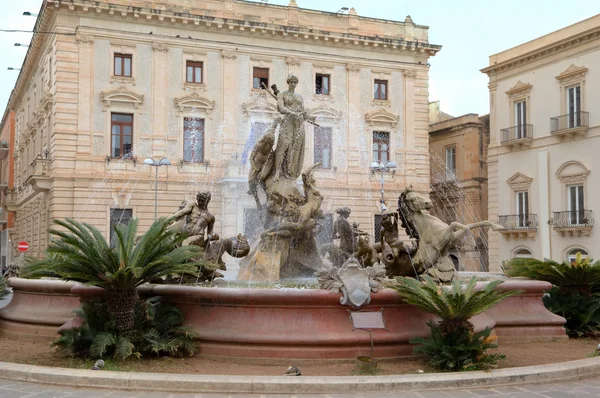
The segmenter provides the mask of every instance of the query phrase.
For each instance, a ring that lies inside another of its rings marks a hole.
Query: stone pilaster
[[[168,92],[168,58],[167,54],[170,48],[167,45],[159,43],[153,43],[152,47],[154,54],[153,92],[152,121],[153,134],[152,149],[153,156],[164,156],[166,149],[166,139],[168,128],[168,97],[164,94]],[[147,66],[141,65],[138,67],[141,69]]]

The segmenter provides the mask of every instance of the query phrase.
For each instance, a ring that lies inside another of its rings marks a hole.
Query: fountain
[[[410,355],[413,350],[408,339],[428,336],[427,321],[433,317],[402,301],[395,290],[385,288],[386,283],[393,283],[388,277],[428,274],[442,282],[450,282],[455,276],[454,266],[447,253],[472,229],[481,227],[502,228],[489,220],[466,225],[455,222],[447,224],[428,213],[431,201],[409,188],[399,197],[398,212],[384,213],[381,225],[381,242],[373,243],[369,235],[348,221],[352,209],[340,207],[333,233],[341,242],[339,246],[328,244],[317,247],[315,230],[322,215],[321,206],[323,199],[314,175],[318,163],[301,171],[304,155],[304,123],[317,123],[305,112],[302,97],[294,92],[299,79],[292,74],[287,79],[288,90],[280,93],[275,85],[268,91],[277,101],[278,116],[256,144],[250,155],[249,194],[253,196],[261,216],[263,231],[252,251],[243,235],[222,239],[212,231],[216,219],[208,210],[210,191],[198,192],[195,201],[184,201],[176,212],[171,226],[189,235],[184,244],[203,246],[208,264],[194,282],[211,281],[211,286],[183,285],[179,279],[176,284],[145,285],[138,289],[141,296],[158,296],[180,307],[185,315],[185,325],[194,329],[199,339],[199,354],[210,357],[245,358],[272,360],[307,359],[351,359],[367,355],[380,358]],[[524,290],[524,295],[507,299],[500,307],[472,319],[476,331],[495,327],[500,339],[551,338],[566,336],[561,326],[565,320],[545,310],[541,298],[549,283],[530,281],[508,281],[499,288]],[[25,330],[35,334],[36,308],[48,308],[34,304],[51,294],[55,303],[61,303],[59,314],[48,326],[63,321],[73,294],[85,301],[101,293],[99,288],[75,286],[65,291],[64,282],[11,279],[15,305],[10,304],[0,312],[0,329]],[[255,288],[221,287],[214,279],[222,276],[218,271],[226,267],[222,257],[225,252],[242,259],[237,279]],[[355,324],[356,313],[379,319],[378,326],[373,323]],[[400,227],[415,241],[411,244],[400,239]],[[299,277],[308,288],[284,287],[287,283],[296,284]],[[303,192],[299,189],[296,181],[301,176]]]

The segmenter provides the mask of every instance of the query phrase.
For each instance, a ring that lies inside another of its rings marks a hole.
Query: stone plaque
[[[355,329],[385,329],[385,324],[382,311],[375,312],[351,312],[350,314],[353,325]]]

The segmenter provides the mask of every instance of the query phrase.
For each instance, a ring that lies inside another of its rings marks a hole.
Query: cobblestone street
[[[225,398],[229,397],[274,398],[292,397],[299,398],[356,398],[401,397],[405,398],[464,397],[500,397],[523,398],[537,398],[542,397],[551,398],[574,397],[583,398],[600,396],[600,379],[589,379],[577,381],[544,385],[524,385],[516,387],[502,387],[491,389],[430,391],[411,392],[402,391],[387,393],[359,394],[351,395],[345,394],[301,395],[303,394],[287,395],[278,394],[270,395],[248,394],[195,394],[191,393],[183,394],[170,394],[163,392],[135,392],[112,390],[98,390],[80,389],[38,384],[26,383],[0,379],[0,398],[17,398],[21,397],[50,398],[75,397],[132,397],[155,398]]]

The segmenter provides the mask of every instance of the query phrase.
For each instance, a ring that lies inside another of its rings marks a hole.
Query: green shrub
[[[500,292],[495,288],[504,281],[499,280],[488,282],[479,290],[475,289],[477,280],[474,276],[463,286],[459,280],[455,279],[449,288],[437,285],[430,277],[422,276],[423,282],[407,277],[397,278],[398,283],[395,288],[406,302],[441,318],[440,322],[428,322],[432,337],[412,339],[410,343],[417,343],[422,345],[414,349],[416,353],[423,353],[429,356],[431,365],[443,371],[456,371],[488,368],[495,366],[496,361],[505,357],[499,354],[486,355],[485,350],[489,348],[496,348],[489,330],[475,333],[470,318],[486,310],[508,297],[520,294],[521,291]]]
[[[460,371],[483,370],[495,367],[498,360],[506,358],[504,354],[486,354],[486,349],[494,349],[498,347],[494,342],[497,338],[494,336],[490,337],[491,330],[488,328],[480,332],[474,333],[456,333],[444,334],[439,324],[429,321],[428,325],[431,331],[431,336],[428,338],[414,338],[410,340],[412,344],[421,344],[415,348],[413,352],[427,355],[432,366],[443,371]]]
[[[508,276],[525,278],[550,282],[554,285],[543,298],[543,302],[548,310],[566,319],[565,329],[568,335],[573,337],[596,336],[600,334],[600,261],[593,263],[588,259],[584,259],[579,252],[572,263],[566,262],[560,263],[552,261],[542,261],[534,259],[526,259],[520,258],[511,260],[505,272]]]
[[[56,277],[104,288],[109,312],[114,316],[118,329],[124,332],[132,330],[134,325],[135,308],[139,300],[136,289],[140,285],[161,277],[173,274],[186,274],[197,275],[198,268],[204,263],[196,260],[202,255],[202,249],[196,245],[180,246],[187,236],[169,228],[173,218],[160,218],[154,222],[146,232],[138,236],[138,219],[133,219],[126,225],[118,225],[114,227],[115,236],[112,247],[101,232],[94,226],[71,219],[61,220],[54,220],[55,227],[49,231],[52,238],[46,250],[47,257],[38,259],[27,258],[27,263],[21,271],[21,275],[26,278]]]
[[[125,359],[129,357],[176,356],[193,355],[195,351],[195,334],[181,325],[183,321],[183,313],[177,308],[165,303],[159,298],[152,298],[136,304],[135,315],[135,326],[133,330],[126,332],[120,332],[116,325],[115,320],[109,311],[105,300],[84,303],[82,307],[74,312],[83,319],[83,324],[79,327],[62,332],[60,337],[56,340],[52,344],[76,356],[81,357]]]
[[[564,326],[568,335],[572,337],[594,337],[600,335],[600,293],[596,293],[589,295],[585,295],[572,292],[563,292],[557,287],[552,287],[543,298],[544,305],[550,311],[565,318],[567,321]]]

